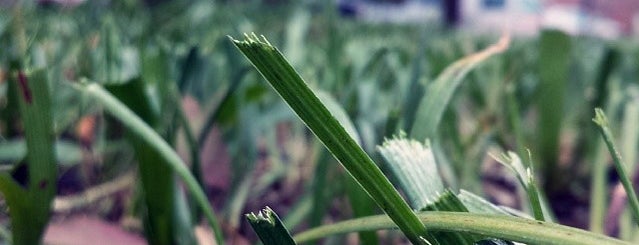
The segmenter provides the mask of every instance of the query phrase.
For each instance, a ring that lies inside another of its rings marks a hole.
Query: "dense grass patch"
[[[89,1],[73,8],[22,2],[0,10],[0,143],[0,190],[5,201],[0,237],[15,244],[39,244],[47,224],[56,224],[56,218],[90,214],[115,223],[134,219],[129,229],[153,244],[193,244],[203,240],[195,230],[204,230],[220,244],[241,242],[273,244],[306,242],[323,237],[326,244],[344,244],[356,238],[341,233],[358,232],[357,241],[369,244],[388,244],[407,240],[415,244],[501,244],[515,241],[533,244],[636,244],[638,205],[633,191],[639,134],[634,125],[639,118],[638,96],[639,46],[630,40],[605,41],[586,37],[571,37],[557,30],[545,30],[535,37],[503,37],[445,30],[430,24],[370,24],[340,17],[330,1],[280,4],[198,1],[173,1],[151,7],[137,1]],[[137,176],[117,189],[100,189],[123,176]],[[398,231],[370,232],[398,227]]]

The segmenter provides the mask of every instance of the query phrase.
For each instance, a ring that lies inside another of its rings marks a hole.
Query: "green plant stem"
[[[155,149],[156,153],[166,160],[170,167],[184,182],[186,186],[202,209],[215,235],[218,244],[223,244],[223,240],[222,233],[213,210],[209,203],[204,191],[202,190],[193,176],[182,160],[167,142],[134,113],[100,86],[96,84],[81,83],[83,84],[71,84],[71,87],[88,95],[99,102],[105,109],[110,114],[123,124],[131,133],[136,135],[139,139]]]
[[[515,92],[516,88],[514,83],[506,83],[506,89],[505,94],[507,102],[506,104],[508,117],[508,121],[511,127],[512,133],[514,134],[517,153],[520,156],[525,156],[527,153],[526,147],[524,146],[525,138],[521,127],[522,125],[519,105],[516,96]]]
[[[533,213],[535,219],[537,220],[544,221],[546,220],[543,212],[540,200],[538,193],[538,190],[533,180],[529,180],[530,181],[528,185],[527,187],[526,185],[526,190]],[[530,176],[530,179],[534,177]]]
[[[191,164],[191,172],[197,182],[200,186],[204,186],[201,162],[199,145],[194,135],[192,128],[184,111],[181,106],[176,107],[177,113],[177,118],[182,126],[183,130],[189,149]],[[197,223],[197,222],[201,216],[201,212],[195,207],[191,207],[191,211],[193,218],[193,222]]]
[[[591,173],[592,177],[591,186],[591,196],[590,201],[591,205],[590,212],[590,230],[597,233],[604,234],[604,227],[607,205],[606,201],[608,192],[607,187],[606,172],[607,162],[605,158],[605,147],[599,143],[594,146],[595,153],[594,160],[592,164],[592,169]]]
[[[431,242],[424,226],[417,218],[406,202],[402,198],[379,168],[347,132],[344,128],[322,103],[278,50],[264,38],[260,39],[255,35],[246,35],[246,40],[242,41],[231,39],[236,46],[253,64],[272,86],[344,167],[358,182],[376,202],[397,224],[410,241],[415,244],[425,244],[424,237]]]
[[[541,221],[548,221],[551,219],[546,219],[542,207],[539,190],[537,187],[537,184],[534,177],[534,167],[530,150],[526,149],[526,152],[528,156],[528,163],[526,167],[526,176],[522,176],[525,180],[524,187],[526,190],[533,213],[535,219]]]
[[[427,228],[434,231],[460,232],[484,235],[490,237],[531,244],[589,245],[624,244],[629,245],[630,243],[619,240],[599,234],[589,232],[579,229],[548,222],[538,221],[529,219],[503,215],[493,215],[453,212],[422,212],[417,215]],[[388,217],[383,215],[369,217],[344,221],[305,231],[294,236],[295,240],[299,243],[307,242],[316,239],[332,235],[367,230],[389,229],[396,227]]]
[[[632,210],[633,216],[635,218],[635,222],[639,225],[639,201],[631,181],[628,175],[623,161],[620,154],[617,149],[613,140],[613,137],[609,127],[607,118],[604,113],[600,108],[595,108],[595,118],[592,119],[599,127],[600,132],[607,146],[610,153],[613,158],[614,165],[619,176],[621,182],[626,192],[630,206]]]

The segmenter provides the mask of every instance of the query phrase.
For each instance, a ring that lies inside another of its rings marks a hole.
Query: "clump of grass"
[[[502,215],[482,215],[470,214],[456,195],[445,191],[440,194],[441,183],[433,165],[424,165],[422,161],[432,164],[434,159],[428,149],[402,139],[392,140],[381,148],[386,159],[393,164],[396,174],[412,198],[414,204],[427,205],[426,210],[445,210],[458,211],[454,213],[441,213],[434,211],[429,211],[419,214],[424,224],[414,222],[417,214],[411,210],[379,169],[363,151],[306,84],[279,51],[263,37],[252,34],[246,36],[244,40],[231,39],[242,53],[246,56],[270,84],[324,144],[329,150],[388,215],[350,220],[335,224],[324,226],[302,233],[295,237],[299,243],[337,233],[387,228],[397,225],[413,244],[444,244],[452,239],[460,244],[470,244],[481,239],[470,236],[454,238],[445,233],[432,233],[432,231],[454,231],[528,243],[559,244],[625,244],[625,242],[601,235],[556,224]],[[525,171],[521,162],[512,162],[517,159],[512,155],[504,160],[518,172],[533,205],[536,218],[543,221],[544,217],[534,183],[530,164]],[[249,214],[249,218],[253,224],[258,221],[258,217]],[[427,188],[428,193],[421,193],[418,188]],[[417,173],[425,174],[421,178],[431,178],[423,181]],[[264,233],[259,227],[258,234]],[[273,241],[263,239],[264,243]]]
[[[558,31],[544,31],[539,39],[522,38],[490,46],[485,38],[442,33],[421,26],[375,25],[339,20],[330,1],[326,1],[322,12],[302,1],[275,10],[256,1],[240,4],[217,4],[210,1],[171,2],[163,6],[148,8],[113,1],[106,9],[102,2],[89,2],[63,11],[33,3],[0,13],[0,43],[8,51],[0,53],[0,187],[9,206],[12,236],[0,226],[0,236],[17,244],[38,244],[49,216],[55,185],[39,188],[37,179],[55,183],[59,172],[72,173],[79,169],[99,167],[99,176],[78,177],[84,184],[100,186],[123,170],[142,177],[133,203],[120,208],[145,221],[146,238],[151,244],[193,244],[193,228],[204,215],[221,245],[226,237],[245,236],[241,213],[260,204],[274,185],[295,183],[295,198],[269,202],[277,210],[290,210],[281,222],[271,209],[248,217],[252,226],[266,244],[304,242],[328,236],[340,243],[345,236],[331,236],[344,232],[359,232],[362,244],[387,244],[403,234],[393,231],[380,236],[375,230],[399,228],[414,243],[449,244],[496,244],[514,241],[549,244],[624,244],[616,239],[555,225],[541,189],[537,189],[531,161],[526,161],[526,147],[532,146],[546,187],[566,187],[569,180],[592,174],[591,231],[603,233],[606,197],[606,150],[597,143],[612,143],[612,131],[599,142],[595,129],[584,130],[594,107],[604,107],[612,113],[610,128],[622,117],[618,133],[623,135],[622,154],[631,162],[636,141],[634,104],[636,45],[572,38]],[[487,202],[481,187],[485,184],[478,167],[490,147],[504,151],[515,148],[519,156],[510,153],[501,160],[514,170],[525,190],[520,199],[527,214]],[[209,153],[204,143],[218,134],[233,157],[228,187],[214,186],[205,197],[205,187],[202,156]],[[281,39],[270,40],[283,43],[289,62],[267,40],[251,36],[245,41],[229,42],[225,34],[259,29]],[[631,214],[621,218],[621,239],[629,238],[638,230],[630,218],[636,218],[636,197],[629,196]],[[79,139],[75,133],[77,117],[94,118],[93,140]],[[283,102],[237,53],[236,45],[252,56],[251,61],[281,95]],[[571,156],[571,178],[551,176],[563,168],[556,157],[565,151]],[[183,97],[203,106],[202,114],[193,116],[180,108]],[[588,189],[586,181],[571,182],[571,192]],[[340,213],[330,212],[345,195],[351,208],[339,206]],[[303,150],[288,148],[288,139],[304,142]],[[322,225],[329,213],[331,219],[349,219],[332,225]],[[188,155],[183,161],[175,152],[186,146]],[[292,236],[304,222],[312,228]],[[320,142],[306,131],[303,122],[319,136]],[[379,207],[392,217],[376,216]],[[289,103],[302,120],[298,120],[284,102]],[[565,213],[557,213],[557,220],[566,221]],[[616,152],[613,156],[616,166],[622,161]],[[293,66],[311,83],[308,87]],[[559,143],[558,139],[573,139],[578,142]],[[292,133],[287,140],[280,137],[284,131]],[[98,84],[83,83],[84,76]],[[213,207],[222,210],[219,216],[213,214]],[[343,165],[334,164],[333,153]],[[91,207],[84,200],[79,208]],[[627,177],[622,186],[632,186]],[[183,195],[182,182],[190,196]],[[272,234],[285,240],[269,239]],[[257,9],[260,14],[245,15]],[[590,170],[588,162],[597,162]],[[384,176],[380,169],[393,175]]]
[[[239,40],[231,39],[235,44],[260,72],[280,95],[315,134],[335,157],[369,194],[386,213],[397,223],[400,228],[413,243],[418,244],[424,243],[423,238],[426,234],[426,230],[405,202],[383,174],[379,168],[331,114],[318,98],[276,48],[269,43],[264,37],[260,38],[254,34],[246,36],[246,40]]]

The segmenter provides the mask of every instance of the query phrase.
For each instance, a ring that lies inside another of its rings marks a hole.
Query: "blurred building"
[[[639,0],[496,0],[454,0],[458,2],[460,23],[459,27],[472,31],[482,32],[489,31],[508,31],[515,34],[524,35],[535,35],[539,29],[549,27],[563,30],[574,35],[588,35],[606,38],[614,38],[624,35],[639,35]],[[407,0],[401,1],[341,0],[340,4],[341,8],[348,9],[350,15],[367,21],[378,22],[422,22],[427,21],[440,22],[444,20],[443,13],[448,11],[443,3],[448,3],[453,0]]]

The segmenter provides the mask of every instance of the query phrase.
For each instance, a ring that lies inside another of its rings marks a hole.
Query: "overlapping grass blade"
[[[331,199],[326,194],[327,190],[326,186],[329,169],[333,166],[328,164],[332,161],[329,154],[326,150],[321,149],[318,163],[315,173],[315,182],[313,187],[314,193],[313,197],[314,199],[313,215],[311,217],[311,225],[316,226],[320,224],[328,204]],[[373,200],[365,193],[351,176],[344,180],[346,183],[346,190],[349,202],[353,211],[354,217],[362,217],[375,214],[375,206]],[[321,90],[316,90],[316,95],[336,119],[344,128],[350,137],[354,139],[356,143],[361,146],[362,142],[358,132],[353,123],[342,106],[337,102],[335,98],[328,93]],[[377,237],[374,232],[363,231],[359,234],[361,241],[366,244],[378,244]]]
[[[508,215],[509,213],[499,207],[476,195],[472,193],[462,189],[457,196],[464,205],[468,210],[469,212],[481,214],[499,214]]]
[[[408,198],[410,203],[414,209],[424,211],[436,211],[467,212],[469,211],[461,200],[456,194],[449,190],[444,188],[443,182],[440,176],[432,150],[428,143],[424,144],[414,140],[405,139],[402,134],[391,139],[387,140],[378,148],[382,155],[386,160],[390,169],[395,175],[400,187]],[[476,241],[483,239],[483,237],[460,233],[442,232],[431,232],[434,239],[441,244],[472,244]],[[486,205],[487,201],[472,203],[487,210],[493,207]],[[478,197],[475,199],[484,200]]]
[[[418,244],[423,244],[421,237],[426,235],[426,230],[406,203],[377,166],[371,159],[339,123],[276,48],[269,43],[265,38],[261,39],[254,35],[247,35],[244,41],[231,39],[238,48],[253,64],[272,86],[330,151],[376,202],[398,225],[411,242]]]
[[[98,103],[103,106],[105,110],[123,124],[131,134],[136,135],[140,141],[148,145],[153,152],[163,158],[165,163],[180,177],[185,184],[186,188],[190,191],[195,200],[203,211],[211,226],[219,244],[223,244],[222,234],[213,210],[209,204],[206,195],[190,172],[187,166],[167,142],[150,127],[138,116],[99,85],[92,83],[90,84],[85,82],[80,84],[71,84],[71,87],[80,92],[85,94]]]
[[[419,218],[429,230],[436,231],[463,232],[462,233],[474,234],[529,244],[568,245],[630,245],[631,243],[615,239],[604,235],[592,233],[579,229],[548,222],[502,215],[496,215],[450,212],[427,211],[418,214]],[[390,229],[397,227],[386,215],[379,215],[370,217],[348,220],[308,230],[294,236],[295,242],[302,243],[333,235],[366,230]]]
[[[195,243],[195,238],[191,226],[190,215],[183,216],[184,213],[189,213],[181,190],[177,184],[175,176],[166,159],[155,153],[153,147],[144,142],[137,134],[127,131],[127,135],[134,148],[139,168],[139,173],[143,190],[143,196],[147,211],[144,217],[147,239],[154,244],[176,244],[182,242],[186,244]],[[107,89],[150,126],[159,129],[161,125],[159,113],[152,108],[150,99],[145,92],[145,83],[140,79],[135,79],[124,84],[112,85],[107,85]],[[170,141],[174,136],[172,132],[163,133]]]
[[[20,245],[37,244],[41,243],[42,235],[50,217],[51,205],[56,192],[57,170],[54,147],[55,138],[52,119],[50,89],[48,84],[46,71],[40,70],[27,74],[19,70],[11,73],[10,82],[15,84],[15,91],[9,92],[17,94],[20,114],[24,128],[24,135],[26,142],[27,155],[25,161],[16,165],[11,175],[4,173],[0,174],[0,188],[8,204],[11,220],[13,244]]]
[[[586,152],[590,152],[589,158],[592,163],[591,176],[590,218],[589,227],[592,232],[603,233],[604,229],[607,194],[606,172],[607,162],[602,158],[605,158],[605,148],[598,139],[598,135],[594,134],[585,134],[585,145]],[[596,76],[594,93],[587,113],[589,120],[591,115],[590,108],[604,108],[609,99],[608,82],[611,76],[620,62],[621,58],[621,53],[616,47],[607,47],[603,57],[599,64],[599,70]],[[588,124],[595,128],[597,125]]]
[[[429,143],[423,144],[417,141],[407,139],[401,135],[391,139],[386,140],[378,149],[381,154],[385,159],[390,169],[396,177],[400,187],[405,192],[409,202],[414,209],[419,210],[433,204],[444,192],[444,186],[437,167],[433,153],[430,148]]]
[[[510,169],[514,173],[526,192],[529,199],[529,202],[532,208],[534,218],[541,221],[552,220],[548,215],[545,215],[541,200],[539,191],[533,174],[534,170],[531,160],[525,165],[517,154],[509,151],[510,152],[505,153],[500,156],[493,156],[493,158],[506,167]],[[530,152],[528,152],[529,157],[530,159]]]
[[[427,87],[424,95],[417,109],[415,120],[410,131],[411,138],[420,139],[433,138],[442,117],[455,91],[461,83],[465,75],[475,67],[485,60],[494,55],[502,52],[508,48],[510,40],[509,36],[503,36],[497,43],[477,53],[467,56],[462,59],[457,61],[449,66],[431,83]]]

